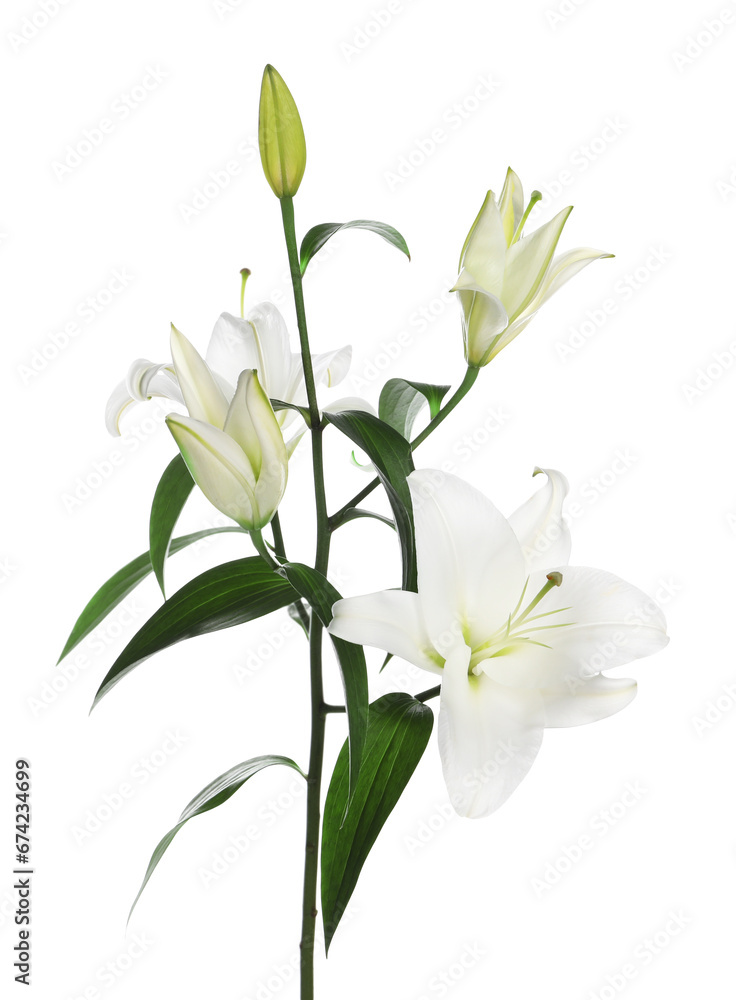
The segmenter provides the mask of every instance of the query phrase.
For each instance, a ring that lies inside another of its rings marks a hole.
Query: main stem
[[[314,955],[317,908],[321,790],[327,708],[324,699],[322,671],[322,626],[317,615],[312,611],[310,618],[309,642],[310,653],[311,733],[309,767],[307,781],[307,809],[301,943],[301,1000],[314,1000]],[[317,531],[315,569],[325,575],[328,569],[330,537],[325,494],[321,417],[318,409],[303,297],[302,280],[295,231],[292,197],[284,197],[280,201],[299,332],[302,362],[310,414]]]

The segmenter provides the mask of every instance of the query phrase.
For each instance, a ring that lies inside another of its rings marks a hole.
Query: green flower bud
[[[264,172],[269,185],[279,199],[295,195],[300,185],[306,165],[306,146],[302,124],[296,104],[285,82],[272,65],[266,65],[263,76],[259,110],[259,147]]]

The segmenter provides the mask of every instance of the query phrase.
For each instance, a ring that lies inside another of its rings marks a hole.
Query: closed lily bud
[[[555,256],[557,245],[572,207],[566,207],[547,223],[528,235],[524,235],[524,227],[531,210],[542,195],[534,191],[525,209],[521,181],[510,167],[498,200],[490,190],[463,246],[460,263],[460,274],[452,291],[457,292],[463,313],[463,329],[466,359],[469,365],[477,368],[486,365],[523,330],[547,299],[591,261],[613,255],[585,246]]]
[[[278,199],[295,195],[300,185],[306,165],[306,146],[302,124],[296,104],[282,77],[271,65],[267,65],[263,76],[259,110],[259,147],[265,177]]]
[[[170,415],[166,421],[194,480],[212,504],[247,530],[259,530],[271,521],[285,492],[288,468],[288,458],[281,430],[269,400],[262,388],[255,370],[242,371],[221,428],[202,419],[177,415]]]

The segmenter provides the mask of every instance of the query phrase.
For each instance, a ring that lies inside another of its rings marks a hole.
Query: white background
[[[1,543],[4,628],[0,898],[3,991],[22,993],[12,980],[12,782],[15,757],[28,756],[34,773],[34,996],[41,998],[295,998],[304,799],[287,773],[273,768],[178,835],[125,931],[125,917],[153,847],[195,792],[234,763],[261,753],[286,753],[305,765],[308,747],[306,646],[285,614],[171,648],[138,668],[88,717],[92,696],[118,651],[161,600],[151,580],[80,649],[85,659],[62,675],[55,660],[80,609],[104,578],[146,548],[149,501],[174,448],[155,402],[132,413],[122,442],[108,437],[102,420],[106,397],[137,356],[166,361],[171,320],[203,351],[218,313],[238,308],[239,268],[250,266],[249,304],[268,298],[282,304],[296,344],[278,210],[254,151],[263,64],[276,64],[297,98],[306,131],[310,163],[295,205],[300,232],[321,221],[376,217],[400,228],[412,249],[412,263],[369,233],[340,235],[308,275],[306,292],[314,349],[354,344],[353,376],[332,395],[357,391],[376,403],[383,380],[393,376],[457,384],[463,372],[458,310],[448,294],[460,247],[488,186],[499,189],[508,164],[545,195],[536,223],[573,202],[561,249],[588,244],[617,254],[576,277],[481,376],[472,395],[418,454],[420,465],[449,462],[508,513],[530,493],[536,463],[565,471],[576,503],[573,562],[614,571],[663,602],[672,639],[667,651],[630,669],[641,685],[633,707],[596,727],[548,732],[537,764],[506,806],[484,822],[449,819],[435,739],[372,854],[328,962],[318,962],[318,996],[418,1000],[423,997],[586,998],[728,995],[734,883],[733,773],[736,679],[730,646],[736,492],[731,451],[734,420],[733,234],[736,188],[733,106],[736,11],[728,2],[441,2],[288,2],[181,0],[53,3],[10,0],[2,8],[2,272],[4,530]],[[337,535],[332,577],[345,595],[398,584],[399,565],[390,532],[377,522],[359,522]],[[282,517],[292,559],[311,555],[308,444],[296,456]],[[248,553],[246,544],[225,536],[171,560],[170,591],[217,561]],[[366,481],[336,432],[329,432],[329,505],[340,505]],[[374,695],[392,685],[419,692],[433,681],[396,663],[379,679],[380,652],[368,651]],[[105,117],[114,128],[71,170],[55,168]],[[217,513],[199,496],[183,512],[181,533],[211,524]],[[341,720],[330,719],[328,761],[344,738]],[[128,276],[119,295],[105,292],[115,270]],[[220,874],[204,886],[218,854]]]

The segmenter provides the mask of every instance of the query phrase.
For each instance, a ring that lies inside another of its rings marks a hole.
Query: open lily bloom
[[[287,483],[288,458],[283,436],[270,402],[264,391],[254,370],[246,370],[240,373],[232,399],[228,401],[207,365],[187,339],[174,328],[171,339],[174,368],[189,416],[168,416],[167,423],[193,478],[207,498],[222,512],[248,530],[261,529],[271,520],[283,496]]]
[[[522,331],[546,300],[591,261],[613,255],[586,247],[575,249],[555,257],[554,253],[572,207],[566,207],[547,223],[527,236],[522,235],[531,208],[542,196],[534,192],[525,210],[521,181],[510,167],[498,200],[490,190],[464,244],[460,261],[460,274],[452,290],[458,293],[463,315],[463,328],[466,361],[472,366],[483,367]]]
[[[443,772],[453,806],[462,817],[482,817],[499,807],[524,778],[538,753],[545,727],[574,726],[606,718],[630,704],[636,693],[636,681],[604,676],[601,671],[659,651],[668,641],[661,612],[646,594],[612,574],[591,568],[567,567],[571,540],[561,512],[568,485],[560,472],[547,471],[547,484],[507,520],[486,497],[458,478],[430,469],[409,474],[415,521],[419,593],[391,590],[337,601],[328,631],[349,641],[381,648],[442,677],[438,731]]]
[[[227,402],[233,398],[240,373],[246,370],[257,370],[261,386],[270,398],[306,407],[307,396],[301,357],[291,351],[285,321],[274,304],[265,302],[255,307],[245,320],[224,312],[217,320],[205,356],[207,363]],[[129,406],[156,396],[167,398],[180,403],[184,402],[174,364],[153,364],[144,358],[131,364],[126,380],[119,384],[109,399],[106,410],[106,424],[111,434],[120,434],[120,419]],[[312,356],[315,384],[336,385],[346,376],[351,360],[351,346]],[[285,409],[277,412],[276,416],[282,431],[301,419],[295,410]],[[359,400],[350,398],[332,403],[327,409],[366,408]],[[287,443],[288,453],[292,452],[305,430],[303,423]]]

